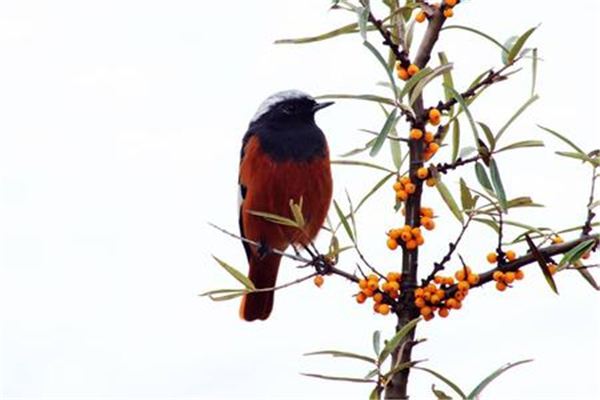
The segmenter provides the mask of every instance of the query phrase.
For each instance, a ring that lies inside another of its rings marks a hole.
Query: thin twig
[[[587,206],[588,210],[585,224],[583,225],[582,234],[583,236],[591,234],[592,229],[592,224],[593,220],[596,215],[593,211],[592,207],[594,202],[595,190],[595,184],[597,177],[596,172],[598,167],[594,166],[592,172],[591,189],[589,199]]]

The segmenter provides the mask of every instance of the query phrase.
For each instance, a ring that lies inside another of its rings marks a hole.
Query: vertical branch
[[[592,171],[591,190],[587,207],[588,209],[586,221],[583,227],[582,236],[586,236],[590,234],[592,230],[592,224],[593,220],[596,215],[593,211],[594,198],[595,192],[595,185],[597,177],[597,168],[595,165]]]

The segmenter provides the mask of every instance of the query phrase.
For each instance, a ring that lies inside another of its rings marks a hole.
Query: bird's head
[[[251,124],[264,122],[283,123],[295,123],[310,122],[314,121],[314,114],[318,111],[333,104],[333,102],[318,102],[311,96],[303,92],[296,90],[289,90],[276,93],[267,98],[260,106],[252,119]]]

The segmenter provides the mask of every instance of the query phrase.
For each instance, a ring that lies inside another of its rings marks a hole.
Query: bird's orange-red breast
[[[291,244],[306,245],[317,235],[326,217],[332,194],[332,182],[328,147],[324,134],[316,124],[314,117],[317,111],[332,104],[331,102],[319,103],[312,97],[300,91],[292,90],[277,93],[264,100],[253,118],[243,139],[241,154],[239,181],[241,199],[239,221],[242,237],[260,243],[260,248],[244,243],[249,266],[249,278],[258,289],[275,287],[281,256],[269,251],[275,249],[283,251]],[[240,309],[240,316],[247,321],[269,318],[273,305],[273,290],[248,294],[243,297]],[[247,211],[265,212],[291,218],[290,199],[297,203],[301,200],[303,205],[302,211],[306,222],[304,231],[270,222]]]

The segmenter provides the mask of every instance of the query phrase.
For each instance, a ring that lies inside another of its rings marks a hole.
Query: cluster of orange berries
[[[413,194],[416,190],[416,185],[412,182],[408,176],[403,176],[394,183],[393,188],[396,193],[396,198],[401,201],[405,201],[408,199],[409,195]]]
[[[390,314],[391,309],[390,305],[384,302],[386,295],[393,299],[397,299],[400,294],[400,285],[402,278],[402,274],[398,272],[389,272],[385,278],[372,274],[363,279],[359,280],[358,285],[361,291],[355,296],[357,303],[362,304],[370,297],[373,301],[373,308],[375,312],[384,315]]]
[[[502,260],[509,262],[514,261],[517,257],[516,253],[512,250],[507,250],[509,251],[504,252],[504,259]],[[489,252],[486,257],[488,262],[492,264],[494,264],[498,262],[498,254],[494,252]]]
[[[510,271],[510,272],[495,271],[493,274],[493,278],[496,283],[496,289],[500,291],[505,291],[507,287],[512,284],[516,280],[521,280],[525,277],[523,271],[520,269],[514,272]]]
[[[420,71],[420,69],[417,65],[413,64],[411,64],[407,67],[405,68],[400,61],[396,65],[396,70],[398,78],[405,81],[409,79]]]
[[[440,146],[437,142],[434,141],[435,138],[433,133],[428,131],[424,133],[421,129],[413,128],[410,133],[410,139],[417,141],[423,139],[426,145],[424,149],[424,159],[427,161],[432,158],[435,153],[439,150]]]
[[[404,227],[388,231],[387,247],[391,250],[396,250],[399,244],[399,240],[403,243],[405,248],[410,251],[415,249],[419,246],[423,245],[425,241],[420,227],[412,227],[406,224]]]
[[[433,282],[424,287],[417,288],[414,293],[415,298],[414,303],[417,308],[419,308],[420,313],[426,321],[433,319],[437,310],[439,317],[446,318],[452,308],[456,310],[462,308],[462,303],[466,297],[471,286],[476,285],[479,281],[479,275],[471,271],[470,267],[466,266],[456,272],[454,277],[448,277],[436,275]],[[457,288],[452,297],[448,296],[446,290],[449,286],[454,285],[455,277],[457,282]]]
[[[454,15],[453,8],[457,3],[458,5],[458,0],[445,0],[445,7],[443,13],[446,18],[450,18]],[[427,19],[427,15],[423,10],[416,15],[415,20],[419,23],[423,22]],[[440,3],[435,3],[432,7],[438,8],[440,7]]]

